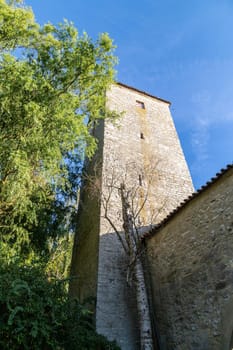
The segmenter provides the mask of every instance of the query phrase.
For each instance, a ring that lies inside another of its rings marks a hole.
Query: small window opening
[[[145,109],[145,105],[144,102],[137,100],[136,101],[136,106],[142,109]]]
[[[144,139],[144,135],[141,131],[140,136],[141,137],[139,138]]]
[[[143,176],[139,175],[139,185],[142,186],[142,177]]]

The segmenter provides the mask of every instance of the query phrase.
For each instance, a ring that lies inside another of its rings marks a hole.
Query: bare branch
[[[120,232],[119,232],[114,224],[110,218],[106,215],[104,215],[104,217],[109,223],[117,235],[118,238],[126,254],[128,255],[128,250],[121,236]]]

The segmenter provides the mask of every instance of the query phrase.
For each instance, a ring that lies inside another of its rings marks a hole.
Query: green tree
[[[74,195],[79,183],[78,170],[83,161],[84,149],[87,156],[91,156],[95,150],[96,142],[89,132],[95,120],[111,115],[105,109],[105,91],[114,79],[114,67],[116,60],[113,54],[113,42],[106,33],[100,35],[97,41],[93,42],[86,34],[80,35],[72,23],[66,21],[56,26],[49,24],[40,27],[35,21],[32,10],[15,1],[0,0],[0,138],[0,253],[7,253],[8,259],[17,256],[27,256],[34,251],[46,252],[48,238],[57,236],[60,231],[68,229],[67,218],[71,224]]]
[[[91,349],[119,349],[116,345],[107,341],[104,337],[96,333],[91,322],[92,316],[85,306],[74,300],[70,301],[67,292],[67,270],[71,254],[71,240],[69,235],[75,224],[76,199],[84,155],[90,156],[95,152],[96,142],[89,132],[96,120],[112,116],[105,108],[105,91],[114,79],[114,65],[117,61],[113,55],[113,44],[107,34],[102,34],[95,43],[86,34],[80,35],[71,23],[65,22],[57,26],[50,24],[40,26],[35,22],[32,10],[16,0],[0,0],[0,349]]]

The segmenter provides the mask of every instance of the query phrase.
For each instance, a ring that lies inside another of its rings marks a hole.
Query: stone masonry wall
[[[127,182],[134,185],[139,183],[139,175],[142,174],[142,190],[148,187],[148,182],[150,181],[149,197],[146,209],[144,224],[149,224],[150,216],[149,212],[155,209],[161,210],[161,214],[154,221],[159,222],[168,213],[174,208],[186,197],[193,192],[193,187],[190,175],[179,140],[169,109],[169,103],[152,97],[121,85],[115,84],[107,94],[108,107],[124,114],[115,124],[105,122],[104,141],[103,166],[103,174],[105,177],[111,175],[114,170],[119,177],[118,184],[127,173]],[[101,234],[108,232],[109,228],[104,226],[104,220],[102,224]],[[145,109],[139,108],[136,101],[144,103]],[[118,227],[121,228],[121,220]],[[117,192],[114,197],[118,197]],[[104,185],[105,179],[102,180]]]
[[[94,194],[88,181],[88,175],[92,179],[95,175],[99,179],[101,179],[102,168],[103,148],[104,122],[101,121],[95,131],[95,135],[99,140],[98,149],[95,155],[90,161],[86,163],[85,169],[86,177],[81,191],[77,219],[77,223],[78,231],[75,237],[72,256],[71,271],[71,279],[69,291],[69,295],[82,301],[91,297],[96,299],[97,287],[97,277],[98,269],[99,247],[100,217],[101,208],[100,207],[100,198],[95,195]]]
[[[123,180],[128,188],[134,186],[140,186],[140,195],[139,202],[148,191],[148,199],[145,208],[140,215],[140,225],[149,225],[151,221],[155,222],[159,221],[193,191],[192,182],[169,110],[169,103],[160,100],[130,88],[117,84],[107,93],[108,107],[119,112],[124,112],[121,118],[115,123],[105,122],[104,133],[102,182],[103,196],[108,197],[110,181],[114,180],[114,185],[108,205],[108,215],[114,223],[119,231],[122,231],[121,208],[121,202],[117,188]],[[139,345],[135,296],[133,290],[129,288],[126,282],[126,275],[127,259],[116,235],[111,227],[103,216],[104,211],[102,206],[101,212],[98,268],[96,321],[97,331],[105,335],[110,339],[116,339],[123,350],[138,349]],[[140,108],[140,104],[136,101],[143,102],[146,108]]]
[[[146,243],[148,258],[148,269],[151,274],[153,302],[161,344],[161,350],[227,350],[232,349],[233,343],[230,347],[233,327],[233,255],[232,251],[233,245],[233,169],[231,168],[181,208],[178,212],[150,237],[146,239]]]

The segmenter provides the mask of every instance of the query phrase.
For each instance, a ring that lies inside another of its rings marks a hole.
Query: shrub
[[[115,343],[108,342],[106,338],[96,333],[93,326],[91,312],[83,305],[76,301],[69,301],[63,281],[49,281],[42,268],[35,266],[34,267],[26,266],[22,267],[13,264],[0,268],[0,349],[17,350],[22,349],[29,350],[48,350],[52,349],[61,350],[65,349],[74,350],[114,350],[119,349]]]

